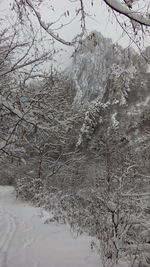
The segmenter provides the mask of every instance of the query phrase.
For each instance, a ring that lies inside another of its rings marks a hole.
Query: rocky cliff
[[[98,99],[103,102],[109,101],[112,103],[119,102],[120,105],[135,103],[145,101],[150,91],[149,83],[150,79],[150,75],[147,71],[147,64],[144,58],[140,56],[131,48],[125,50],[118,45],[112,43],[111,39],[105,38],[98,32],[93,32],[78,46],[73,55],[73,63],[70,72],[70,77],[75,90],[75,95],[73,105],[76,108],[86,107]]]

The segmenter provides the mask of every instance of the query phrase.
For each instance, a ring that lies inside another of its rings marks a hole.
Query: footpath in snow
[[[100,263],[100,259],[98,255],[90,250],[90,237],[83,235],[77,237],[71,233],[70,228],[67,226],[56,223],[44,224],[44,218],[42,215],[40,208],[36,208],[27,203],[16,200],[13,187],[0,186],[0,267],[98,267],[102,266]]]

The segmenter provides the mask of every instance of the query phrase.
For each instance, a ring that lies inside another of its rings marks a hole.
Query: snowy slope
[[[102,266],[98,255],[90,250],[90,238],[82,235],[77,238],[74,233],[72,234],[68,226],[62,225],[55,223],[45,224],[44,212],[39,209],[41,208],[35,208],[28,204],[16,200],[13,187],[4,187],[0,186],[0,267],[72,267],[98,267]]]

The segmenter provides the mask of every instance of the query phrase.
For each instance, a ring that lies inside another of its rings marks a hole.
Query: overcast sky
[[[91,15],[87,19],[87,24],[86,24],[88,31],[96,30],[102,33],[106,37],[112,38],[113,42],[117,42],[123,46],[123,47],[127,47],[130,43],[129,37],[122,35],[122,30],[115,20],[112,15],[108,10],[105,3],[99,0],[94,0],[94,4],[95,5],[91,6],[91,0],[84,0],[86,11]],[[47,22],[51,22],[57,20],[61,15],[61,21],[54,25],[54,29],[59,28],[62,23],[67,23],[75,15],[75,11],[79,6],[79,2],[71,0],[44,0],[44,4],[42,10],[43,19],[47,21]],[[64,27],[59,33],[61,37],[68,41],[72,40],[80,31],[80,24],[79,19],[75,19],[70,25]],[[57,47],[62,48],[66,51],[59,55],[59,60],[60,64],[67,66],[70,61],[70,57],[73,50],[61,44],[57,44]],[[5,13],[9,14],[9,3],[13,0],[0,0],[0,15]],[[66,17],[62,15],[68,10],[70,16]],[[54,8],[54,11],[51,7],[51,4]]]

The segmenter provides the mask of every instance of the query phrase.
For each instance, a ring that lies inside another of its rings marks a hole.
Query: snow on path
[[[90,238],[85,235],[80,236],[77,238],[71,234],[69,227],[65,225],[61,225],[56,223],[44,224],[44,221],[41,216],[41,212],[40,208],[36,208],[26,203],[16,200],[13,187],[0,186],[0,267],[101,267],[99,256],[95,252],[91,252],[90,247]]]

